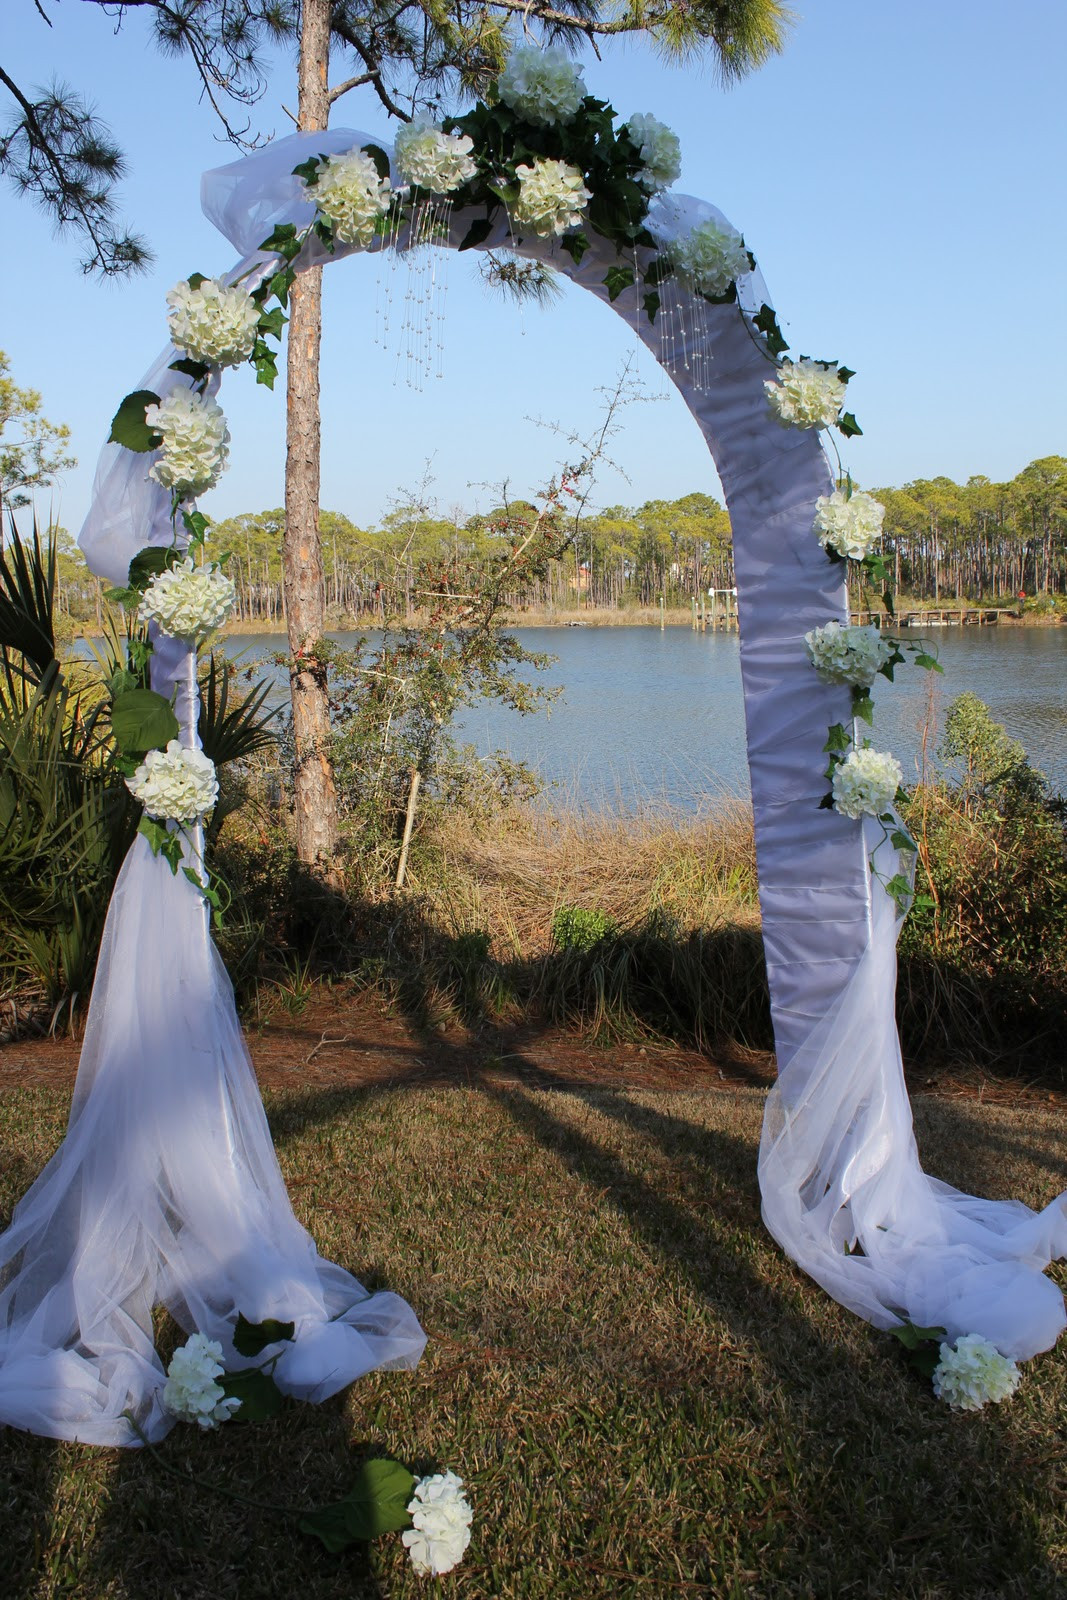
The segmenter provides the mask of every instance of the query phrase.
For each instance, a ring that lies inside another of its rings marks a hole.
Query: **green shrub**
[[[932,1048],[985,1060],[1008,1054],[1033,1066],[1062,1065],[1062,1036],[1067,1014],[1067,808],[1059,797],[1050,795],[1045,781],[976,696],[966,693],[952,703],[940,754],[952,764],[941,781],[914,790],[904,817],[919,846],[917,886],[930,902],[910,914],[901,932],[899,1006],[904,1047],[912,1052]]]
[[[603,941],[613,939],[619,930],[611,917],[598,909],[573,906],[562,906],[555,913],[552,923],[552,941],[558,951],[586,952]]]

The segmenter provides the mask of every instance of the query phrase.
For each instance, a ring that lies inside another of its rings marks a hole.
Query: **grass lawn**
[[[435,1591],[465,1597],[835,1597],[1051,1597],[1067,1593],[1063,1355],[1039,1357],[1011,1403],[975,1416],[949,1413],[898,1360],[893,1342],[836,1306],[786,1262],[761,1227],[754,1167],[763,1094],[754,1088],[695,1093],[539,1090],[487,1074],[467,1088],[299,1091],[267,1097],[276,1141],[296,1208],[328,1255],[413,1302],[431,1339],[418,1372],[373,1375],[322,1408],[288,1405],[276,1422],[206,1434],[178,1427],[161,1448],[168,1460],[266,1499],[319,1504],[343,1493],[355,1462],[368,1451],[395,1453],[419,1473],[448,1465],[467,1479],[476,1519],[468,1558]],[[322,1600],[429,1595],[435,1586],[413,1575],[397,1534],[362,1553],[333,1557],[282,1520],[177,1484],[148,1454],[59,1444],[4,1430],[0,1491],[0,1593],[8,1600],[59,1595],[147,1600]],[[1067,1183],[1067,1125],[1057,1113],[922,1098],[915,1113],[927,1168],[965,1187],[1042,1204]],[[67,1095],[29,1087],[0,1094],[0,1220],[63,1134]]]

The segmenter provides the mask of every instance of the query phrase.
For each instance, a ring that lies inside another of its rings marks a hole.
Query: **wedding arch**
[[[351,129],[295,135],[203,178],[203,209],[242,257],[221,282],[252,296],[244,355],[267,361],[268,295],[285,299],[286,275],[369,248],[506,248],[547,261],[624,318],[670,374],[707,442],[723,485],[733,530],[743,684],[763,927],[778,1063],[758,1160],[765,1222],[785,1251],[831,1295],[881,1329],[908,1324],[985,1337],[1005,1356],[1022,1360],[1052,1346],[1066,1322],[1063,1297],[1043,1269],[1067,1249],[1067,1196],[1036,1214],[1020,1203],[971,1198],[924,1174],[917,1155],[894,1020],[895,938],[910,895],[910,841],[891,807],[900,769],[860,737],[874,672],[889,654],[863,630],[849,630],[846,554],[873,563],[871,501],[840,486],[822,446],[824,429],[856,429],[843,404],[848,369],[787,357],[766,289],[740,234],[706,201],[668,194],[673,135],[646,116],[613,133],[610,108],[586,99],[591,155],[575,166],[575,113],[536,117],[536,98],[520,81],[507,116],[491,105],[440,128],[408,130],[404,163]],[[285,1392],[323,1399],[375,1365],[414,1366],[425,1342],[413,1312],[393,1293],[368,1294],[346,1271],[321,1259],[288,1203],[225,972],[211,943],[194,812],[184,830],[162,821],[140,833],[120,873],[107,920],[66,1141],[21,1202],[0,1245],[0,1421],[43,1434],[103,1444],[137,1444],[124,1412],[153,1440],[170,1427],[151,1327],[154,1305],[222,1345],[227,1368],[244,1364],[232,1342],[237,1314],[296,1321],[274,1375]],[[198,413],[191,453],[222,447],[214,400],[224,362],[192,357],[170,345],[122,408],[102,457],[81,544],[93,571],[122,587],[146,549],[172,553],[141,572],[142,581],[178,571],[186,547],[203,541],[188,485],[161,447],[168,400]],[[196,767],[196,643],[157,624],[150,680],[177,717],[176,757]],[[518,120],[525,140],[508,170],[519,182],[477,183],[477,138],[489,145]],[[617,203],[643,184],[639,223]],[[203,312],[203,279],[190,279],[190,292]],[[552,156],[550,132],[569,131]]]

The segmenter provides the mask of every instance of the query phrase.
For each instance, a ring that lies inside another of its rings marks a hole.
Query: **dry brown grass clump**
[[[652,922],[669,923],[677,937],[731,923],[751,930],[759,928],[752,816],[749,806],[728,800],[714,811],[696,817],[656,808],[636,815],[579,811],[551,812],[529,808],[508,814],[505,824],[488,833],[457,814],[444,820],[435,835],[433,849],[412,874],[412,889],[444,930],[454,935],[478,929],[490,933],[498,960],[533,960],[551,950],[553,919],[563,906],[602,912],[618,930],[632,930]]]

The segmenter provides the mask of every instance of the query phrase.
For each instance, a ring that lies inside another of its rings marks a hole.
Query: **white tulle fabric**
[[[819,683],[804,652],[804,633],[848,613],[841,568],[828,561],[812,535],[815,499],[833,486],[817,434],[784,429],[770,416],[762,384],[772,371],[761,345],[731,306],[689,305],[675,286],[676,332],[668,369],[708,442],[722,480],[733,525],[745,704],[764,935],[780,1071],[766,1114],[759,1172],[766,1225],[794,1260],[839,1301],[882,1328],[903,1320],[983,1335],[1018,1360],[1051,1346],[1066,1322],[1063,1297],[1042,1269],[1067,1249],[1067,1205],[1061,1196],[1038,1215],[1019,1203],[976,1200],[924,1175],[916,1153],[894,1019],[896,925],[893,904],[867,868],[881,831],[821,809],[826,727],[849,716],[848,691]],[[158,1403],[163,1378],[150,1341],[152,1305],[166,1304],[184,1326],[220,1339],[229,1354],[234,1315],[296,1317],[299,1336],[276,1373],[289,1392],[321,1398],[374,1365],[413,1365],[424,1340],[411,1311],[392,1294],[367,1296],[346,1272],[321,1260],[289,1208],[231,999],[197,893],[138,841],[122,871],[108,919],[68,1135],[0,1241],[0,1420],[47,1434],[102,1443],[131,1443],[121,1412],[130,1408],[153,1438],[169,1425]],[[242,256],[228,279],[266,267],[258,246],[278,221],[309,222],[312,212],[291,169],[310,154],[361,146],[369,136],[339,130],[289,138],[204,177],[203,208]],[[133,553],[147,542],[171,542],[167,495],[146,476],[147,458],[105,446],[81,543],[92,568],[121,583]],[[543,240],[521,241],[521,253],[544,257],[603,301],[614,248],[594,235],[580,265]],[[722,213],[688,196],[657,200],[649,224],[663,241]],[[190,658],[168,640],[155,657],[156,684],[178,683],[188,737],[195,737]],[[613,303],[658,358],[661,336],[639,309],[640,284]],[[140,386],[162,393],[186,380],[166,370],[175,353],[167,350]],[[741,283],[742,302],[753,307],[768,297],[758,273]],[[473,217],[453,212],[450,243],[460,243]],[[503,218],[482,248],[509,243]],[[299,265],[327,259],[314,240]],[[695,382],[711,358],[712,383]]]
[[[139,1444],[123,1412],[132,1413],[145,1436],[157,1441],[174,1423],[160,1402],[165,1378],[153,1344],[153,1308],[165,1306],[183,1329],[219,1340],[228,1370],[247,1365],[232,1348],[236,1316],[295,1322],[295,1340],[276,1348],[275,1380],[289,1396],[322,1401],[373,1368],[413,1368],[426,1341],[412,1309],[395,1293],[369,1293],[344,1269],[322,1259],[291,1208],[236,1013],[230,981],[211,941],[206,907],[196,888],[137,837],[120,873],[108,911],[66,1140],[19,1205],[0,1243],[0,1421],[42,1435],[102,1445]],[[106,575],[119,578],[142,543],[144,525],[171,542],[166,492],[142,481],[146,458],[108,446],[90,522],[106,553],[89,558]],[[174,700],[185,743],[197,743],[196,658],[192,648],[155,633],[152,686]],[[194,836],[186,847],[186,863],[199,869],[200,839]],[[143,523],[123,520],[131,505],[147,518]]]

